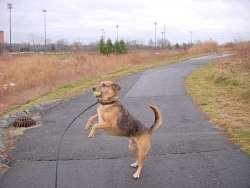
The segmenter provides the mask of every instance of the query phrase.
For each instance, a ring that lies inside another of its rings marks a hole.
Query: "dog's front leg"
[[[89,138],[93,138],[97,129],[109,129],[110,128],[110,124],[105,122],[101,123],[100,123],[93,125],[93,126],[88,137]]]
[[[98,119],[98,115],[93,115],[95,116],[91,116],[88,120],[85,127],[85,131],[86,131],[91,127],[91,123],[94,121],[97,121]]]

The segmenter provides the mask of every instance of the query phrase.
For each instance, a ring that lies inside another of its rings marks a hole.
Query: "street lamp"
[[[156,28],[157,22],[154,23],[155,27],[155,48],[156,46]]]
[[[192,32],[194,31],[191,31],[191,46],[192,44]]]
[[[102,38],[104,42],[105,40],[105,32],[102,28]]]
[[[118,28],[119,26],[117,24],[116,28],[117,26],[117,43],[118,41]]]
[[[46,52],[46,14],[47,10],[43,9],[42,12],[44,12],[44,25],[45,39],[45,54]]]
[[[10,9],[10,47],[9,51],[11,52],[12,51],[11,42],[11,10],[13,7],[11,3],[7,3],[7,9]]]
[[[162,36],[162,49],[163,47],[163,40],[164,32],[161,32]]]

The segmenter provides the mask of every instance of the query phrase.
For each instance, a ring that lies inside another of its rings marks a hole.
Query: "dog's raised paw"
[[[92,125],[88,125],[88,123],[85,127],[85,131],[89,130],[91,126]]]
[[[94,136],[94,134],[89,134],[88,138],[93,138]]]

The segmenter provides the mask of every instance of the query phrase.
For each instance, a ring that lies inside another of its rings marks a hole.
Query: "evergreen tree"
[[[106,45],[108,50],[108,54],[107,55],[111,54],[113,51],[113,45],[111,39],[108,39]]]
[[[53,44],[52,43],[51,48],[52,52],[55,52],[55,45]]]
[[[100,41],[99,47],[100,49],[100,53],[106,55],[108,55],[108,51],[107,44],[106,46],[104,39],[103,41],[103,37]]]
[[[125,54],[127,52],[127,48],[125,42],[123,40],[117,41],[113,45],[111,39],[108,39],[106,43],[105,42],[103,38],[101,38],[99,45],[100,53],[108,56],[112,53],[114,53],[118,55],[119,54]]]
[[[114,47],[114,53],[118,55],[119,54],[121,54],[122,49],[120,43],[117,41],[116,40]]]
[[[127,51],[126,45],[124,41],[122,40],[120,40],[119,43],[121,50],[121,54],[125,54]]]
[[[176,50],[177,49],[181,48],[180,47],[180,46],[177,42],[175,45]]]

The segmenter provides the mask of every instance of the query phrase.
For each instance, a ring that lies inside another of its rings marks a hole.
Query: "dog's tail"
[[[155,121],[153,125],[149,128],[150,130],[150,134],[152,134],[162,123],[162,116],[160,111],[157,107],[153,105],[149,105],[150,108],[154,111],[155,117]]]

